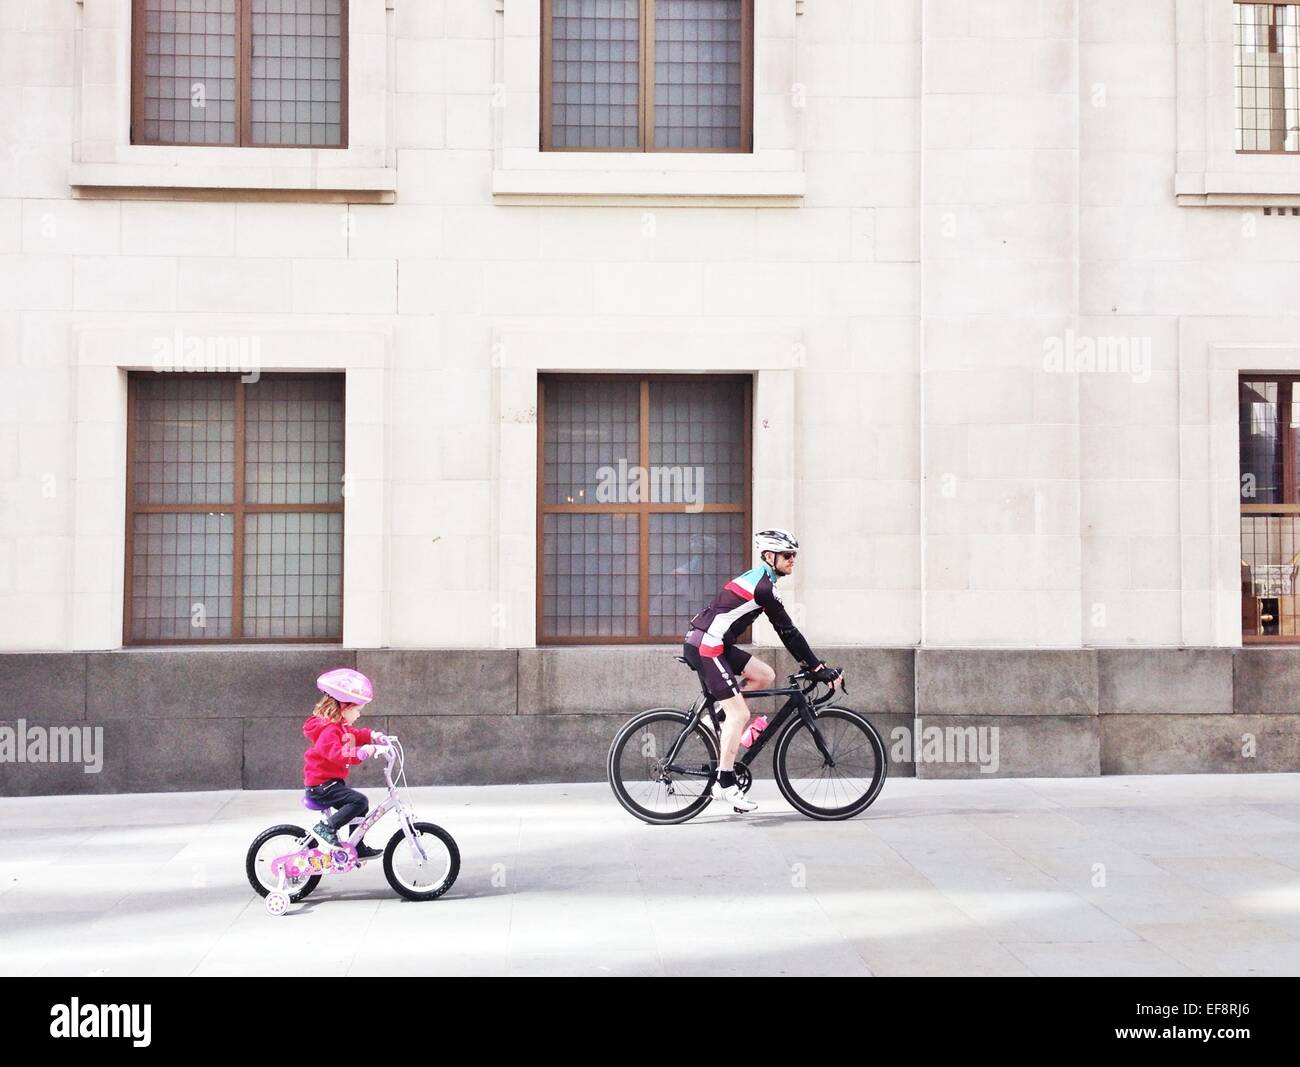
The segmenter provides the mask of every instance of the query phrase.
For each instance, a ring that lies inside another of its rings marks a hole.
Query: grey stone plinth
[[[0,795],[13,796],[113,793],[129,791],[129,758],[130,732],[127,724],[120,721],[92,724],[79,720],[64,722],[36,721],[24,718],[21,723],[15,718],[0,722],[0,728],[13,732],[14,752],[6,751],[0,762]],[[33,739],[29,727],[41,732],[40,749],[25,748],[22,761],[17,759],[20,742]],[[87,773],[85,768],[96,763],[101,767],[97,773]],[[42,762],[28,762],[29,755],[41,755]],[[51,762],[57,752],[65,757],[64,762]],[[83,731],[88,729],[100,731],[87,738]],[[80,762],[74,762],[67,757],[80,757]]]
[[[1235,650],[1233,656],[1234,678],[1234,711],[1239,714],[1288,714],[1300,711],[1300,647],[1256,647]]]
[[[229,789],[242,787],[243,738],[244,722],[238,719],[201,718],[182,720],[172,720],[140,718],[130,720],[127,789],[134,792]]]
[[[598,782],[606,779],[606,758],[611,741],[627,716],[619,715],[472,716],[408,717],[398,722],[408,760],[407,775],[412,784],[486,784],[493,783]]]
[[[243,788],[268,789],[300,788],[303,783],[303,756],[310,744],[302,732],[302,720],[277,717],[244,720]],[[376,761],[366,761],[350,770],[348,783],[358,789],[383,785],[381,764]],[[363,716],[358,725],[388,733],[391,722],[383,717]],[[402,732],[396,725],[392,732]]]
[[[1219,773],[1300,772],[1300,714],[1224,715],[1126,715],[1102,716],[1102,774]]]
[[[1098,697],[1100,714],[1230,714],[1233,710],[1233,653],[1227,649],[1107,649],[1098,651]]]
[[[387,716],[470,715],[515,714],[517,702],[518,651],[514,650],[361,650],[357,652],[357,669],[371,678],[375,687],[377,712]]]
[[[1003,716],[929,715],[918,717],[914,739],[915,770],[917,778],[950,778],[1096,776],[1100,773],[1100,729],[1097,716],[1030,716],[1024,714]],[[943,748],[934,747],[936,738]]]
[[[319,697],[314,678],[330,668],[355,666],[355,653],[330,646],[294,648],[180,649],[139,649],[87,654],[87,719],[93,721],[120,718],[184,718],[305,717]]]
[[[597,647],[563,647],[519,650],[519,714],[618,714],[627,717],[637,711],[656,706],[688,708],[700,692],[697,675],[672,657],[681,653],[680,646],[605,646]]]
[[[1098,686],[1096,653],[1090,650],[945,650],[923,649],[917,653],[917,713],[924,716],[949,715],[993,716],[1086,716],[1098,714]]]
[[[32,722],[70,723],[84,718],[86,699],[86,655],[79,653],[19,653],[0,656],[7,695],[6,715]]]

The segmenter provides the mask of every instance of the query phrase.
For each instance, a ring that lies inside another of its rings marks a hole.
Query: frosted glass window
[[[342,635],[342,539],[343,533],[344,379],[343,375],[271,374],[245,384],[237,374],[177,374],[131,374],[128,392],[128,562],[124,640],[131,643],[261,640],[340,640]]]
[[[131,607],[131,634],[134,640],[210,640],[232,637],[232,619],[234,516],[228,513],[155,513],[133,515]]]
[[[1236,114],[1236,149],[1248,152],[1300,152],[1300,4],[1276,4],[1239,3],[1234,5],[1234,41],[1235,63],[1234,98]]]
[[[246,387],[245,430],[245,490],[248,503],[336,503],[342,500],[343,460],[343,379],[335,378],[264,378]]]
[[[341,143],[342,73],[342,0],[251,0],[251,143],[263,145],[337,146]]]
[[[650,455],[653,476],[650,480],[650,499],[655,502],[691,504],[744,502],[747,461],[745,450],[745,407],[743,391],[732,382],[703,380],[650,382]]]
[[[247,515],[245,526],[243,609],[244,634],[249,637],[320,638],[341,633],[342,593],[342,513],[258,513]]]
[[[639,142],[639,105],[640,37],[639,0],[552,0],[552,139],[556,147],[635,148]]]
[[[543,40],[542,146],[544,150],[685,151],[750,151],[752,138],[749,92],[752,81],[753,0],[542,0]]]
[[[132,33],[133,84],[131,137],[134,144],[346,148],[348,0],[134,0]]]
[[[655,0],[654,140],[656,148],[737,148],[742,142],[742,0]]]
[[[636,635],[639,623],[639,518],[635,515],[611,514],[549,514],[544,516],[543,557],[544,561],[543,608],[547,632],[553,636],[610,637]]]
[[[132,457],[135,502],[139,504],[233,504],[235,457],[235,383],[232,379],[194,377],[178,374],[138,380],[135,413],[136,419]]]
[[[650,515],[649,538],[650,625],[655,634],[685,633],[688,622],[729,579],[746,569],[749,557],[744,513],[665,513]]]
[[[679,640],[690,617],[731,577],[748,566],[750,460],[748,450],[749,380],[741,376],[544,376],[541,383],[542,454],[539,458],[538,503],[543,528],[538,547],[539,642],[578,643],[617,639],[650,642]]]
[[[137,34],[143,78],[139,135],[144,142],[189,145],[233,145],[237,143],[237,87],[236,83],[237,15],[236,0],[145,0],[136,6],[137,17],[144,20]]]

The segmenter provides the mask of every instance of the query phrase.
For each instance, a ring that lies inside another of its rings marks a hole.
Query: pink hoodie
[[[363,762],[355,756],[355,747],[371,743],[371,733],[369,729],[331,722],[315,714],[308,716],[302,727],[303,734],[313,745],[304,753],[304,784],[309,787],[335,779],[347,779],[350,767]]]

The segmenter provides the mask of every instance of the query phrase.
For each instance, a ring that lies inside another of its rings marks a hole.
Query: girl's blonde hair
[[[323,695],[313,709],[313,715],[323,718],[332,723],[341,723],[343,719],[342,706],[337,699],[329,695]]]

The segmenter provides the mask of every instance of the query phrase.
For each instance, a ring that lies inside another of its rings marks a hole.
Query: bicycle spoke
[[[829,759],[823,755],[811,731],[802,724],[789,740],[784,753],[784,765],[787,783],[798,799],[811,808],[824,812],[848,811],[870,793],[883,770],[873,738],[853,719],[833,714],[823,714],[816,719],[816,728]]]
[[[652,821],[675,816],[698,804],[708,783],[707,771],[714,759],[705,737],[698,728],[678,743],[685,723],[676,713],[664,713],[664,717],[649,719],[625,738],[611,768],[616,777],[615,788],[628,803]],[[670,769],[666,757],[677,747],[672,766],[679,769]],[[702,770],[701,774],[685,773],[696,768]]]

